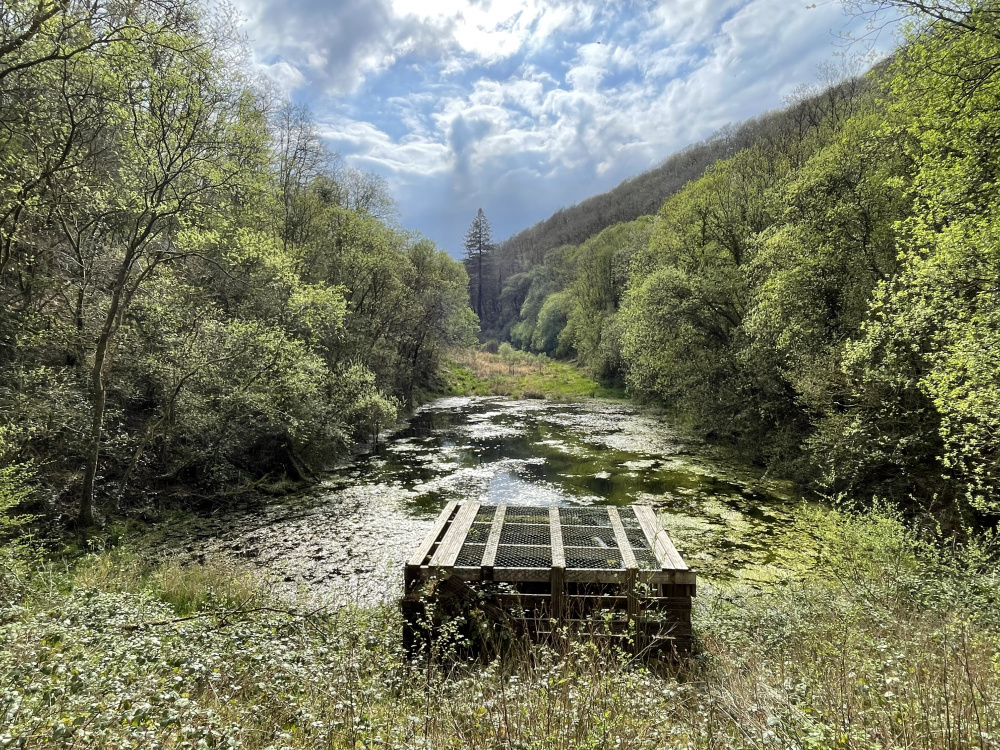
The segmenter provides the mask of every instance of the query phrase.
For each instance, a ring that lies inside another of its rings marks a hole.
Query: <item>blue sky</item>
[[[797,0],[608,0],[237,0],[257,65],[295,101],[309,105],[328,144],[350,165],[384,176],[399,207],[399,224],[424,234],[455,255],[478,207],[484,208],[497,241],[653,165],[724,126],[778,107],[802,85],[816,84],[819,66],[834,65],[862,50],[837,40],[842,32],[864,33],[864,28],[843,14],[840,3]],[[886,33],[877,42],[876,52],[887,51],[893,42]]]

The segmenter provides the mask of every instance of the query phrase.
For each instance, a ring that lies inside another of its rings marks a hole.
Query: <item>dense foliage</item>
[[[665,201],[656,216],[614,226],[578,245],[551,249],[543,262],[509,278],[501,296],[503,310],[517,310],[509,338],[521,348],[580,358],[597,376],[626,381],[634,392],[656,397],[702,432],[733,444],[753,458],[828,491],[889,497],[921,511],[1000,512],[1000,454],[997,447],[1000,370],[1000,281],[996,117],[1000,88],[995,61],[1000,53],[1000,20],[990,4],[915,3],[902,1],[883,5],[931,22],[912,25],[909,45],[870,77],[875,84],[854,97],[833,96],[821,119],[756,142],[712,166]]]
[[[137,491],[183,484],[207,496],[266,475],[307,475],[358,439],[369,439],[432,382],[442,347],[463,343],[475,330],[464,269],[424,240],[396,228],[384,185],[376,178],[343,167],[325,150],[305,112],[278,100],[239,71],[248,68],[230,19],[195,0],[11,1],[0,7],[0,436],[0,471],[16,472],[30,463],[55,496],[80,497],[80,520],[91,522],[94,495],[126,501]]]

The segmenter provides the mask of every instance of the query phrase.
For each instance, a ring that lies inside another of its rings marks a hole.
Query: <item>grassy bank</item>
[[[997,577],[988,549],[981,545],[960,552],[922,543],[893,518],[822,513],[804,519],[817,544],[767,586],[702,589],[694,616],[702,653],[688,664],[654,669],[617,653],[572,643],[565,652],[522,649],[506,661],[449,663],[436,657],[408,662],[401,651],[399,619],[393,606],[318,612],[272,598],[253,573],[229,567],[152,567],[123,551],[91,555],[73,567],[3,573],[0,602],[0,747],[245,748],[786,748],[995,747],[1000,740],[1000,631]]]
[[[624,390],[603,386],[588,376],[575,364],[515,350],[498,354],[472,349],[450,351],[441,373],[444,382],[440,395],[455,396],[477,395],[482,396],[498,395],[519,398],[542,398],[558,400],[570,400],[595,397],[606,398],[625,398]]]

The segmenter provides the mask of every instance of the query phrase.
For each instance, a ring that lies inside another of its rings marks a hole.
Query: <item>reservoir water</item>
[[[403,562],[421,539],[444,504],[453,499],[490,503],[586,505],[652,503],[683,556],[707,584],[736,576],[764,575],[788,544],[787,534],[802,503],[785,486],[765,480],[751,470],[729,465],[704,446],[682,438],[660,415],[632,405],[595,399],[579,403],[471,397],[442,399],[419,408],[405,426],[386,436],[378,451],[358,458],[330,474],[310,492],[246,510],[192,518],[169,526],[157,545],[190,560],[233,558],[260,568],[279,587],[319,602],[369,604],[400,594]]]

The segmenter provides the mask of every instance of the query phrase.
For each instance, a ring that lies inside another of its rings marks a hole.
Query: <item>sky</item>
[[[727,125],[778,107],[803,84],[817,84],[820,66],[838,64],[864,50],[844,44],[841,33],[863,34],[863,24],[844,15],[839,2],[791,0],[235,0],[257,65],[295,102],[308,105],[326,142],[348,164],[384,177],[399,208],[398,222],[459,256],[463,237],[478,209],[483,208],[497,241],[648,168]],[[885,34],[876,41],[876,52],[889,50],[892,39]]]

